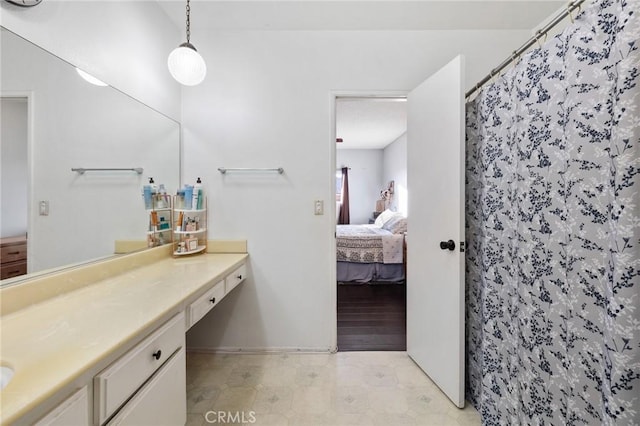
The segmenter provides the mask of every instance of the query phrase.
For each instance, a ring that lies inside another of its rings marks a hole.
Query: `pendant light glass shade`
[[[190,42],[190,0],[186,1],[186,42],[182,44],[171,52],[168,58],[168,67],[171,74],[175,80],[184,85],[193,86],[201,83],[205,78],[207,69],[204,60],[193,45]]]
[[[105,87],[108,86],[107,84],[88,73],[76,67],[76,70],[79,75],[86,81],[94,85],[99,86]]]
[[[171,52],[168,58],[168,67],[171,74],[179,83],[189,86],[193,86],[201,83],[205,78],[207,69],[204,61],[200,54],[196,51],[195,47],[189,43],[183,43]]]

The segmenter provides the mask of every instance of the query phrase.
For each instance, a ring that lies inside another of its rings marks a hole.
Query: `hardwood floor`
[[[339,284],[337,294],[338,307],[337,318],[338,327],[337,336],[338,351],[406,351],[406,284]]]

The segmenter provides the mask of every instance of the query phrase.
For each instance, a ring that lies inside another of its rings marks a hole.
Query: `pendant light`
[[[92,75],[76,67],[76,72],[86,81],[94,85],[104,87],[108,86],[108,84],[98,79]]]
[[[206,74],[206,65],[203,59],[194,46],[190,42],[190,0],[187,0],[186,11],[186,42],[182,44],[171,52],[168,58],[168,67],[171,74],[175,80],[184,85],[189,86],[194,86],[202,82]]]

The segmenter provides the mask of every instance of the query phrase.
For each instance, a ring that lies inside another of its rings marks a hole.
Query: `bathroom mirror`
[[[144,207],[141,189],[151,176],[173,194],[179,185],[180,165],[180,124],[113,87],[92,84],[81,77],[74,66],[0,26],[1,57],[0,92],[2,99],[2,197],[1,210],[3,238],[27,234],[28,272],[32,273],[114,255],[117,241],[146,241],[149,217]],[[72,168],[124,169],[142,168],[142,173],[130,170],[112,170],[73,172]],[[2,285],[13,283],[16,279],[0,281]],[[11,130],[14,125],[24,128]]]

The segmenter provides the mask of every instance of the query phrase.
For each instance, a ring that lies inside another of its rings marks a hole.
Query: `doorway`
[[[405,95],[382,96],[362,95],[358,96],[335,96],[336,163],[336,243],[337,351],[406,351],[406,278],[404,234],[406,230],[407,192],[406,187],[406,139],[407,115]],[[400,224],[395,235],[383,226],[385,220],[402,218],[405,228]]]
[[[459,408],[464,406],[464,250],[464,132],[465,124],[464,104],[464,57],[459,55],[408,93],[395,95],[407,97],[407,197],[411,196],[406,217],[412,218],[407,245],[406,320],[407,354]],[[336,100],[340,95],[333,94],[331,108],[334,122],[332,143],[336,143]],[[329,175],[332,186],[336,183],[335,170]],[[334,169],[336,154],[335,144],[331,151]],[[331,290],[330,297],[337,302],[337,290]],[[334,247],[338,253],[339,244],[336,237]],[[337,349],[337,335],[331,347]],[[335,280],[331,287],[337,289]],[[336,277],[340,278],[336,267]]]
[[[28,134],[28,97],[16,96],[4,96],[0,97],[1,137],[1,158],[2,164],[1,171],[1,189],[2,199],[0,205],[2,205],[0,232],[0,237],[4,238],[22,236],[27,235],[28,221]]]

